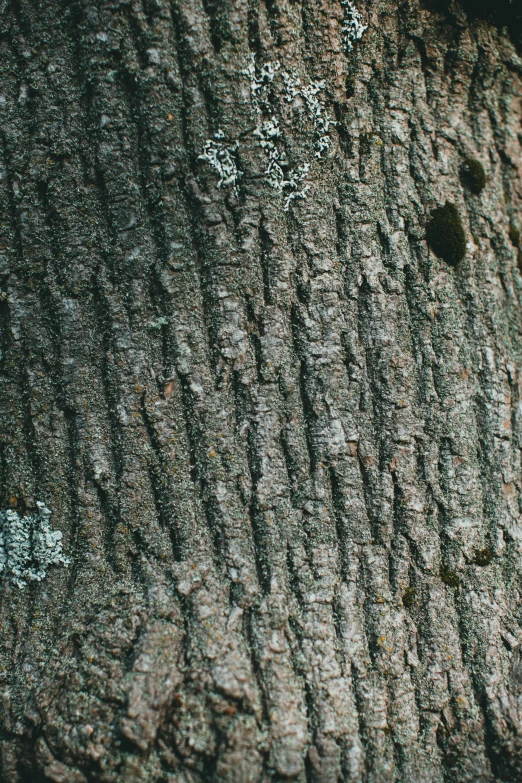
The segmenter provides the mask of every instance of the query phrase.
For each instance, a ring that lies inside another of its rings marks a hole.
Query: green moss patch
[[[477,195],[481,193],[487,183],[485,171],[481,163],[475,159],[469,158],[464,161],[460,171],[460,176],[462,184],[473,193]]]
[[[413,608],[415,601],[415,589],[410,586],[406,588],[402,598],[403,605],[407,608]]]
[[[464,258],[466,251],[466,236],[457,207],[453,204],[447,201],[445,205],[434,210],[431,216],[426,229],[426,237],[429,246],[438,257],[444,259],[450,266],[455,266]]]
[[[517,251],[517,265],[520,272],[522,273],[522,250],[520,244],[520,232],[518,228],[511,222],[509,229],[509,238],[512,244]]]
[[[440,576],[443,582],[448,586],[456,588],[460,585],[460,579],[457,573],[447,568],[443,565],[440,569]]]
[[[490,564],[493,558],[493,551],[488,547],[475,551],[473,563],[479,566],[486,566]]]

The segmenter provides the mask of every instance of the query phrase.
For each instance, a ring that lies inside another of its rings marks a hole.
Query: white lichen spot
[[[259,144],[264,150],[268,160],[267,167],[263,173],[264,180],[279,193],[284,195],[284,211],[288,211],[293,200],[306,198],[310,185],[302,185],[309,172],[309,164],[305,163],[286,175],[284,171],[289,165],[284,151],[280,151],[276,145],[276,141],[281,135],[278,122],[274,117],[259,124],[256,128],[253,135],[259,139]]]
[[[282,166],[286,166],[287,164],[285,153],[280,151],[275,143],[281,135],[279,124],[276,118],[272,117],[258,125],[253,133],[254,136],[259,139],[259,144],[264,151],[268,160],[267,167],[263,173],[264,180],[276,190],[281,191],[283,182],[285,178]]]
[[[315,156],[320,159],[330,146],[330,139],[328,135],[331,126],[335,126],[336,122],[330,116],[321,102],[318,96],[325,88],[325,80],[311,82],[307,85],[302,85],[300,78],[286,72],[282,72],[286,101],[291,102],[299,96],[303,101],[308,115],[314,126],[314,144]]]
[[[263,173],[263,180],[283,196],[284,211],[288,211],[293,201],[306,198],[311,186],[304,183],[309,171],[309,163],[303,163],[291,171],[282,143],[283,134],[270,99],[269,88],[290,102],[299,97],[303,101],[307,114],[314,126],[314,150],[317,158],[321,158],[330,147],[329,130],[335,123],[327,113],[318,96],[325,88],[324,81],[312,82],[304,86],[298,77],[282,70],[279,62],[267,62],[259,68],[252,54],[248,67],[241,72],[249,78],[253,106],[260,118],[252,135],[257,139],[267,158],[267,165]],[[278,87],[281,77],[284,83]]]
[[[282,74],[284,85],[285,97],[288,102],[290,102],[300,95],[301,91],[301,83],[299,77],[292,75],[285,71]]]
[[[198,159],[206,161],[217,171],[219,178],[217,187],[228,186],[232,186],[236,189],[237,182],[244,173],[237,168],[235,156],[238,150],[238,143],[230,144],[224,141],[225,135],[222,130],[218,130],[213,139],[206,142],[203,153],[198,156]]]
[[[284,210],[287,212],[292,201],[296,199],[303,199],[307,198],[307,192],[310,188],[309,184],[302,185],[303,181],[307,178],[309,170],[309,164],[304,163],[291,173],[287,180],[282,183],[282,189],[285,194],[284,203]]]
[[[62,532],[52,530],[49,520],[51,513],[44,503],[37,502],[38,512],[21,518],[16,511],[10,510],[0,511],[0,575],[10,579],[21,589],[30,581],[40,581],[46,576],[49,565],[69,565],[71,561],[62,554]]]
[[[249,77],[252,100],[254,106],[258,112],[261,112],[260,104],[263,94],[268,86],[272,83],[277,72],[280,68],[280,64],[278,61],[274,62],[268,62],[262,65],[258,70],[256,66],[255,56],[252,53],[248,67],[241,73]]]
[[[280,138],[281,133],[278,121],[275,117],[271,117],[270,119],[263,122],[258,125],[252,134],[260,139],[260,146],[265,149],[271,149],[275,147],[274,140]]]
[[[343,42],[347,51],[352,52],[355,42],[360,40],[368,26],[362,24],[362,16],[350,0],[341,0],[341,5],[344,10],[344,18],[341,32]]]

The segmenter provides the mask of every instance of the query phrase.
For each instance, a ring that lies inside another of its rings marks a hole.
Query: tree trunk
[[[522,199],[522,62],[507,30],[467,16],[457,3],[443,9],[384,0],[264,0],[3,0],[1,21],[0,508],[4,510],[0,666],[2,783],[129,783],[279,783],[474,783],[522,781],[522,353],[519,224]],[[63,532],[63,557],[37,573],[36,541],[44,541],[37,502],[48,505],[52,529]],[[430,216],[448,201],[466,240],[460,255],[444,254],[448,233]],[[16,522],[31,555],[16,578],[11,539]]]

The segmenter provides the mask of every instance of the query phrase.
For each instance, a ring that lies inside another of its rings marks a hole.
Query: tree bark
[[[50,566],[45,579],[19,587],[5,570],[0,577],[1,782],[334,783],[511,783],[522,780],[522,359],[520,250],[522,61],[507,29],[467,17],[458,4],[435,10],[412,0],[359,0],[360,20],[350,2],[323,0],[3,0],[1,17],[0,508],[28,515],[45,502],[71,564]],[[427,247],[426,226],[434,209],[455,203],[466,234],[465,257],[452,267]],[[478,159],[486,173],[486,187],[475,194],[460,175],[466,159]]]

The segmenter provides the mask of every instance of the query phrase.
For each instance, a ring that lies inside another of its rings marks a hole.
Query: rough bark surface
[[[3,0],[0,22],[1,224],[0,286],[0,507],[30,513],[39,501],[47,503],[72,565],[52,567],[43,581],[20,588],[4,574],[0,612],[1,782],[303,783],[511,783],[522,779],[522,392],[521,273],[517,265],[521,200],[522,62],[506,30],[468,19],[457,5],[444,14],[411,1],[371,0],[358,6],[367,29],[359,40],[343,42],[349,5],[333,0]],[[428,215],[447,201],[457,205],[467,236],[466,257],[453,269],[427,249],[425,238]],[[478,195],[465,189],[458,174],[467,157],[481,161],[488,179]],[[334,118],[319,158],[317,112],[302,90],[324,80],[315,93],[323,116]],[[265,171],[275,148],[295,184],[274,187]],[[210,150],[230,163],[232,174],[222,186]],[[264,121],[280,128],[271,148],[257,130]]]

